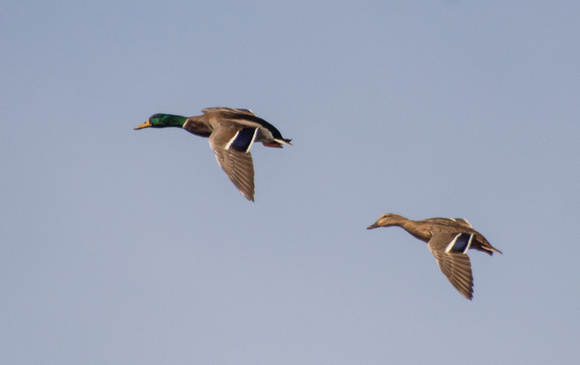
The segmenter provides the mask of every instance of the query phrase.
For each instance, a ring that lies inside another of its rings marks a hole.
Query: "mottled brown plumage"
[[[396,214],[388,213],[383,215],[373,224],[366,229],[371,229],[380,227],[399,226],[418,239],[428,243],[428,247],[436,259],[441,270],[454,287],[464,296],[471,300],[473,296],[473,280],[470,261],[467,252],[470,248],[487,253],[491,256],[494,252],[502,253],[490,244],[485,237],[475,230],[468,221],[462,218],[433,218],[417,221],[411,220]]]

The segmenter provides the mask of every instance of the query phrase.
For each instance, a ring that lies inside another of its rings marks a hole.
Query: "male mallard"
[[[371,229],[379,227],[399,226],[415,237],[427,243],[430,250],[435,257],[441,270],[454,287],[465,297],[471,301],[473,294],[473,280],[470,261],[467,252],[470,248],[487,253],[492,256],[493,252],[501,253],[488,242],[485,237],[475,230],[468,221],[462,218],[432,218],[419,221],[410,220],[396,214],[388,213],[381,216],[374,224],[366,228]]]
[[[144,123],[134,128],[136,130],[151,127],[155,128],[174,127],[180,127],[196,135],[209,138],[209,143],[215,154],[218,163],[241,193],[249,200],[254,202],[254,175],[253,162],[250,149],[254,142],[261,142],[264,146],[282,148],[282,145],[291,145],[291,140],[283,138],[280,132],[273,126],[264,120],[258,117],[251,110],[220,107],[202,109],[203,115],[190,117],[166,114],[154,114]]]

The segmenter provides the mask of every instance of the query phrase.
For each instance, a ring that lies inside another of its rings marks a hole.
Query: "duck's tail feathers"
[[[490,245],[484,245],[486,246],[482,246],[479,250],[488,254],[491,256],[493,256],[494,251],[495,253],[504,254],[499,250],[498,250]]]
[[[278,148],[282,148],[283,146],[281,145],[292,145],[291,140],[292,139],[274,139],[274,141],[268,142],[263,143],[264,146],[269,147]]]
[[[493,252],[490,252],[490,257],[493,253],[494,252],[495,252],[503,255],[503,253],[499,250],[496,249],[492,247],[492,250]]]

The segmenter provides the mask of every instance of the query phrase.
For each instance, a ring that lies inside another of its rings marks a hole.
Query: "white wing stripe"
[[[227,150],[228,150],[233,142],[237,137],[239,133],[239,130],[226,144],[224,148]]]
[[[467,245],[466,246],[466,247],[463,252],[463,254],[466,254],[470,247],[473,239],[475,235],[473,234],[471,234]]]
[[[445,250],[445,253],[449,253],[452,249],[457,239],[461,234],[462,233],[458,233],[453,239],[447,246]]]

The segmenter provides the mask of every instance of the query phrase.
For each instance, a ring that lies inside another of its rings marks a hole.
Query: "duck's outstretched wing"
[[[202,109],[202,113],[207,114],[205,113],[215,112],[219,112],[238,113],[245,114],[255,116],[255,115],[251,110],[247,109],[232,108],[226,107],[210,107]]]
[[[216,128],[216,124],[220,124],[227,125],[231,127],[242,128],[259,128],[256,141],[262,143],[268,147],[276,147],[280,148],[284,145],[292,145],[291,140],[283,137],[278,129],[263,119],[258,117],[249,109],[242,109],[222,107],[212,107],[201,110],[205,114],[212,114],[217,116],[218,121],[212,121],[212,127]]]
[[[224,127],[215,129],[209,138],[210,145],[215,154],[217,161],[220,166],[236,187],[248,200],[253,201],[255,192],[253,159],[249,151],[256,136],[257,128],[230,128]]]
[[[436,259],[441,270],[453,286],[466,298],[471,300],[473,296],[473,279],[470,260],[466,253],[474,235],[464,233],[439,231],[432,231],[432,237],[428,243],[428,247]]]

